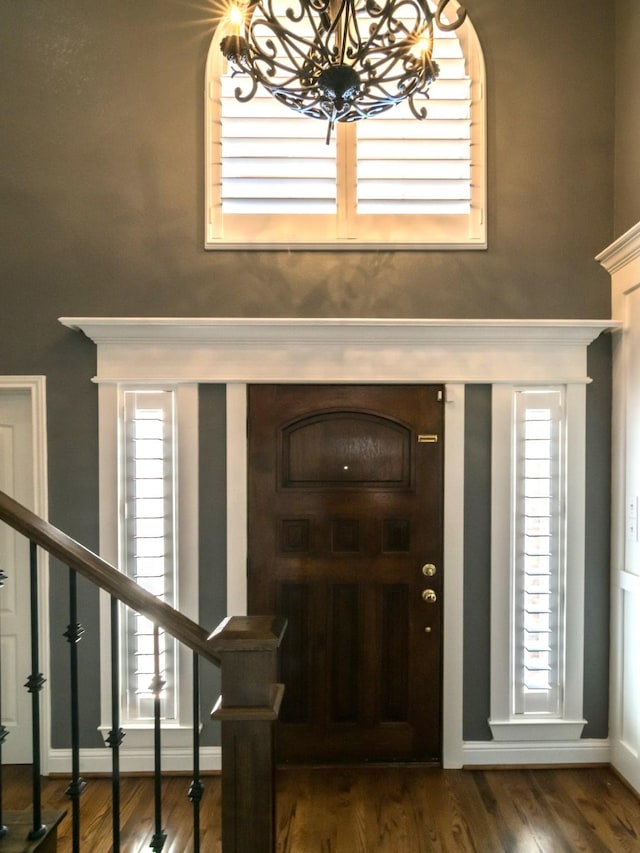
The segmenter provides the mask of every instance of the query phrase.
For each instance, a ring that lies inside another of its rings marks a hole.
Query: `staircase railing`
[[[38,609],[38,550],[44,549],[69,569],[69,625],[64,635],[69,645],[70,675],[71,780],[66,791],[71,803],[73,852],[80,851],[81,823],[80,799],[86,784],[80,774],[80,709],[78,703],[78,644],[84,633],[78,614],[77,575],[81,575],[111,596],[111,657],[112,721],[107,743],[112,753],[112,830],[114,851],[120,850],[120,746],[125,735],[120,726],[119,602],[148,618],[154,625],[156,667],[152,687],[154,699],[154,761],[155,765],[154,832],[150,847],[155,851],[162,850],[167,836],[162,824],[161,784],[162,730],[160,699],[163,684],[159,667],[158,632],[161,628],[192,651],[194,660],[193,778],[187,794],[193,805],[194,853],[200,850],[200,801],[203,793],[199,757],[199,658],[213,663],[221,668],[221,695],[211,715],[221,723],[222,759],[222,853],[274,853],[276,847],[274,730],[284,689],[277,681],[277,651],[286,627],[284,619],[269,616],[229,617],[212,633],[151,594],[94,553],[5,494],[0,491],[0,519],[30,541],[31,672],[25,685],[32,698],[33,763],[32,768],[32,825],[27,837],[32,841],[44,836],[47,830],[42,818],[40,719],[40,694],[47,680],[40,671]],[[0,767],[0,851],[3,830],[2,777]],[[8,732],[0,720],[0,754]],[[0,587],[4,582],[8,567],[0,566]]]

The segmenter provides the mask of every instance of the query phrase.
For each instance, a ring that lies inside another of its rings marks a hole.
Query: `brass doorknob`
[[[422,568],[422,573],[424,576],[431,577],[436,574],[436,566],[431,563],[426,563]]]
[[[425,589],[422,593],[422,599],[426,602],[433,605],[437,600],[437,596],[434,590],[430,589]]]

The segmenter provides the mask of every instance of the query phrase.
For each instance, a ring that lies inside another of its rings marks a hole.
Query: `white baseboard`
[[[582,739],[578,741],[515,743],[489,741],[463,742],[463,767],[484,766],[551,765],[586,764],[610,764],[612,759],[611,746],[609,739]],[[80,762],[81,772],[111,775],[111,751],[106,747],[81,750]],[[146,748],[130,749],[120,753],[120,768],[122,772],[149,772],[154,770],[152,750]],[[163,749],[162,770],[168,772],[189,772],[192,767],[192,758],[190,749]],[[67,749],[51,749],[48,755],[47,774],[69,774],[71,769],[71,751]],[[203,772],[221,771],[221,747],[203,747],[200,751],[200,767]]]
[[[476,742],[468,741],[463,743],[463,766],[468,767],[478,766],[541,765],[609,764],[611,760],[611,745],[609,739],[581,739],[570,741],[507,742],[486,741]]]
[[[630,787],[640,796],[640,757],[637,752],[620,740],[614,738],[612,744],[612,756],[611,763],[614,768],[625,780]]]
[[[153,752],[150,748],[125,748],[120,751],[120,770],[124,773],[154,771]],[[112,771],[112,759],[111,750],[106,747],[102,749],[82,749],[80,755],[80,773],[96,773],[110,775]],[[167,748],[162,751],[161,767],[163,772],[189,772],[192,768],[192,754],[190,749],[174,748]],[[46,769],[47,774],[69,774],[71,770],[71,749],[50,749]],[[221,771],[221,747],[201,747],[200,752],[200,768],[202,772]]]

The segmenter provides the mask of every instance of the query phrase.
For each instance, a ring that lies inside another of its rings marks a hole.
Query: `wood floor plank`
[[[572,771],[567,777],[575,788],[572,795],[588,823],[595,828],[599,838],[611,849],[622,851],[640,851],[640,835],[638,831],[636,805],[633,800],[629,801],[627,789],[620,779],[613,774],[605,775],[598,772],[592,773],[583,773]]]
[[[446,770],[412,765],[356,768],[287,768],[279,771],[277,785],[277,853],[640,853],[640,801],[609,768],[541,770]],[[153,780],[148,777],[126,777],[122,780],[121,853],[148,852],[153,832]],[[90,779],[82,798],[81,849],[90,853],[111,853],[111,784],[109,779]],[[163,828],[168,834],[163,853],[187,853],[193,849],[192,806],[187,797],[189,778],[168,776],[163,779]],[[205,777],[201,821],[202,853],[220,853],[220,778]],[[71,852],[71,822],[66,780],[43,779],[43,808],[69,811],[59,826],[59,853]],[[27,768],[5,768],[5,809],[25,809],[29,803],[31,787]]]
[[[601,839],[585,818],[579,804],[573,800],[576,792],[567,775],[570,771],[566,770],[553,771],[541,770],[530,776],[532,785],[539,795],[544,797],[545,806],[549,814],[549,819],[567,839],[567,849],[573,853],[606,853],[610,849],[605,841]]]
[[[549,819],[548,812],[540,798],[535,796],[527,771],[502,770],[498,771],[474,772],[477,785],[484,790],[483,799],[486,805],[490,799],[492,804],[491,813],[493,817],[492,825],[499,832],[499,845],[496,850],[511,849],[526,853],[545,853],[552,850],[556,853],[571,852],[566,836]]]

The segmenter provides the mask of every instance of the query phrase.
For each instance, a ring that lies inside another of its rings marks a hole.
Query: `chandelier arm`
[[[323,67],[323,63],[329,61],[330,57],[318,53],[317,44],[287,31],[283,31],[265,18],[253,22],[249,32],[251,38],[252,54],[249,60],[251,67],[255,67],[258,61],[268,64],[273,68],[272,76],[276,68],[293,75],[293,79],[298,79],[299,69],[295,61],[295,55],[304,60],[307,67],[311,64],[320,71]],[[270,47],[270,37],[259,32],[262,28],[266,29],[270,36],[274,36],[282,47],[290,62],[290,66],[283,63],[278,57],[277,51],[274,46],[273,50],[266,54],[265,49]]]
[[[408,104],[411,112],[417,120],[423,120],[427,118],[427,109],[423,106],[419,108],[415,105],[414,100],[414,94],[411,94],[407,99]]]
[[[339,62],[344,63],[347,50],[348,43],[349,45],[351,21],[355,24],[355,20],[353,4],[353,0],[342,0],[336,20],[336,24],[344,13],[344,18],[339,36],[337,36],[339,48]],[[358,31],[356,26],[356,38],[358,35]]]
[[[372,27],[367,42],[361,47],[360,54],[367,55],[374,45],[376,49],[381,49],[384,43],[387,50],[393,45],[395,49],[399,48],[394,39],[397,33],[403,33],[406,38],[415,38],[427,31],[431,39],[433,34],[432,19],[429,13],[424,19],[426,23],[424,28],[420,27],[423,20],[423,10],[420,4],[412,0],[404,0],[404,2],[388,4],[376,15],[371,11],[371,17],[375,19],[375,23]],[[404,7],[409,7],[414,13],[415,23],[412,29],[408,29],[404,21],[397,17],[397,12]],[[382,29],[386,26],[387,30]]]
[[[242,103],[246,103],[254,97],[257,91],[259,81],[249,75],[251,82],[251,88],[247,94],[243,94],[243,89],[239,86],[235,87],[234,92],[234,96],[236,100]],[[237,71],[232,74],[232,77],[244,72]]]
[[[398,63],[394,61],[392,57],[382,57],[379,61],[373,64],[373,71],[384,65],[382,73],[375,73],[368,78],[364,94],[369,96],[372,89],[381,94],[386,101],[398,103],[410,96],[421,94],[428,99],[428,90],[433,80],[437,75],[436,69],[429,63],[422,65],[413,61],[407,61],[394,73],[390,73]],[[388,86],[395,84],[396,93],[389,91]]]
[[[320,68],[320,62],[329,62],[333,58],[326,50],[322,41],[321,30],[316,23],[316,16],[310,13],[311,8],[320,16],[321,22],[330,4],[330,0],[309,0],[305,2],[298,0],[299,14],[295,12],[292,6],[287,7],[286,18],[294,23],[299,23],[305,18],[312,31],[313,41],[283,27],[278,14],[274,10],[274,0],[269,0],[266,4],[261,0],[257,0],[255,5],[263,16],[257,19],[253,15],[248,31],[251,36],[253,49],[261,53],[263,52],[261,45],[264,38],[257,31],[258,26],[263,26],[270,30],[272,35],[284,46],[295,47],[298,54],[305,59],[310,59],[312,53],[321,57],[315,60],[315,65]],[[291,51],[287,49],[287,53],[293,63]],[[297,47],[298,44],[304,45],[304,51]]]
[[[253,50],[262,54],[266,36],[260,34],[260,28],[266,28],[283,46],[291,62],[295,68],[294,53],[307,61],[311,61],[318,70],[322,69],[324,63],[328,63],[336,59],[327,50],[322,41],[321,33],[313,16],[308,14],[307,18],[313,33],[313,41],[308,37],[301,36],[284,28],[271,11],[272,4],[269,2],[269,12],[261,5],[262,18],[253,19],[248,30]]]
[[[461,26],[467,16],[467,12],[465,7],[459,6],[455,20],[449,23],[444,22],[442,19],[442,15],[450,0],[439,0],[435,15],[436,24],[440,30],[449,32],[454,30]]]
[[[354,121],[380,114],[406,99],[414,117],[424,118],[427,110],[414,103],[414,98],[427,97],[430,84],[438,74],[437,64],[432,60],[433,22],[436,18],[425,0],[250,0],[250,12],[245,19],[245,34],[229,37],[221,48],[226,57],[251,77],[251,90],[244,96],[240,87],[235,90],[236,100],[250,101],[260,84],[279,102],[304,115],[327,120],[331,128],[336,121]],[[443,29],[453,29],[465,19],[466,13],[463,9],[455,22],[444,24]],[[438,0],[436,16],[440,19],[449,0]]]

